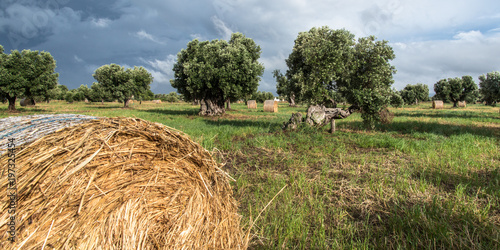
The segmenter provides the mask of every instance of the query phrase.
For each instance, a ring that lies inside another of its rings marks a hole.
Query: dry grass
[[[17,223],[17,240],[14,244],[3,240],[0,244],[1,249],[39,249],[45,247],[60,249],[210,249],[246,248],[247,243],[240,227],[240,217],[237,213],[237,205],[226,175],[207,151],[184,135],[160,124],[132,118],[107,118],[64,129],[35,141],[16,154],[18,200],[16,217]],[[0,219],[0,233],[5,240],[7,235],[8,209],[7,196],[3,194],[1,200],[3,208]],[[5,173],[0,180],[0,193],[7,193],[7,177]],[[7,166],[7,155],[0,157],[0,165]]]

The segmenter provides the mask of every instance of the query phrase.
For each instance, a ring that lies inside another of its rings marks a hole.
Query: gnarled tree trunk
[[[321,127],[329,123],[332,125],[330,131],[331,133],[335,131],[335,124],[334,119],[342,119],[346,118],[356,111],[358,109],[354,106],[350,106],[347,110],[343,110],[340,108],[327,108],[323,106],[310,106],[307,111],[307,115],[304,121],[300,118],[303,116],[299,113],[292,114],[292,116],[288,122],[289,123],[284,123],[283,129],[296,129],[299,123],[304,122],[310,126]]]
[[[289,107],[296,107],[295,98],[295,94],[292,93],[289,97]]]
[[[9,101],[8,110],[9,112],[13,112],[17,111],[15,107],[15,105],[16,97],[7,97],[8,103]]]
[[[223,100],[219,102],[207,99],[204,99],[200,101],[200,110],[199,115],[206,116],[216,116],[221,115],[225,113],[224,102]]]

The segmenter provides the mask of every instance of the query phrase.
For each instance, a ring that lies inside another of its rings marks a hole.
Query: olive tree
[[[500,101],[500,72],[491,72],[486,75],[487,76],[483,75],[479,76],[479,81],[480,88],[479,90],[481,94],[483,99],[486,103],[486,105],[496,105],[496,103]]]
[[[16,99],[21,96],[32,99],[38,97],[46,98],[52,93],[49,91],[57,86],[59,73],[55,73],[56,63],[54,59],[50,53],[44,51],[40,52],[38,51],[24,50],[20,52],[17,50],[12,51],[8,55],[3,53],[3,47],[0,46],[0,96],[4,96],[9,102],[8,111],[16,111],[15,105]]]
[[[265,68],[258,62],[261,52],[260,46],[256,45],[254,41],[240,33],[233,33],[229,42],[222,40],[203,41],[201,42],[196,39],[187,43],[187,48],[180,51],[177,56],[177,61],[173,68],[174,72],[174,78],[171,82],[172,86],[178,90],[176,91],[184,96],[185,101],[191,101],[200,100],[200,115],[216,116],[225,113],[224,104],[231,100],[247,98],[257,90],[258,84]]]
[[[296,93],[300,90],[296,89],[296,86],[287,77],[287,76],[282,74],[279,70],[273,70],[273,75],[276,80],[277,84],[276,83],[277,93],[280,97],[284,97],[288,102],[290,107],[295,107],[296,105]]]
[[[401,92],[401,96],[403,99],[405,104],[418,104],[419,101],[428,101],[429,99],[429,90],[428,86],[420,83],[419,83],[415,85],[408,84]]]
[[[349,115],[354,110],[361,110],[363,120],[368,127],[373,128],[376,122],[380,120],[379,112],[389,104],[392,94],[390,87],[393,82],[393,76],[395,69],[389,62],[395,58],[394,52],[387,41],[377,41],[374,36],[360,38],[356,41],[354,35],[345,29],[333,30],[326,27],[313,28],[307,32],[300,32],[296,40],[292,52],[286,61],[288,69],[285,74],[286,78],[284,82],[292,85],[296,99],[312,105],[316,104],[325,105],[329,103],[335,103],[335,94],[339,94],[352,105],[349,109]]]
[[[434,85],[435,97],[439,98],[445,102],[451,102],[455,105],[452,106],[456,108],[459,101],[473,101],[477,96],[478,87],[473,80],[472,76],[464,76],[461,78],[455,78],[441,79]]]
[[[93,76],[97,81],[99,85],[92,85],[93,89],[98,93],[102,100],[107,95],[124,103],[124,107],[128,107],[128,101],[134,96],[139,96],[148,91],[153,80],[152,75],[147,70],[142,67],[137,67],[126,69],[123,67],[116,64],[111,64],[109,65],[104,65],[97,69],[93,75]]]

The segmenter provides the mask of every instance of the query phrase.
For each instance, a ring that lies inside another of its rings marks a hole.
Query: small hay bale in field
[[[161,100],[153,100],[153,103],[160,104],[162,103]]]
[[[464,101],[459,101],[458,103],[458,107],[466,107],[466,102]]]
[[[277,113],[278,111],[278,102],[273,100],[268,100],[264,101],[264,112],[272,112]]]
[[[433,109],[442,109],[444,106],[443,101],[439,100],[436,100],[432,102],[432,105]]]
[[[89,101],[86,97],[84,101],[86,102],[84,103],[87,103],[88,105]]]
[[[102,118],[59,130],[29,144],[15,154],[18,197],[16,212],[17,240],[14,244],[4,240],[0,242],[0,249],[40,249],[44,246],[57,249],[235,249],[246,247],[235,200],[227,176],[208,152],[183,134],[160,124],[132,118]],[[7,239],[9,215],[7,207],[9,196],[3,194],[0,199],[2,205],[0,225],[0,234],[3,239]],[[9,183],[6,174],[0,177],[0,193],[6,194]],[[6,166],[9,158],[4,153],[0,158],[0,166]]]
[[[249,100],[248,99],[247,104],[248,109],[257,109],[257,104],[256,100]]]
[[[34,106],[35,104],[35,103],[33,99],[29,99],[25,98],[23,99],[21,99],[20,102],[20,106]]]

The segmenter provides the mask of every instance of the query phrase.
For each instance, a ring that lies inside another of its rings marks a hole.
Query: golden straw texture
[[[257,109],[257,104],[256,100],[248,100],[247,103],[247,108],[250,109]]]
[[[273,100],[265,100],[264,103],[264,112],[272,112],[277,113],[278,111],[278,102]]]
[[[432,103],[433,110],[434,109],[442,109],[444,106],[443,101],[439,100],[434,100]]]
[[[163,125],[139,119],[125,118],[107,118],[92,121],[60,130],[37,140],[16,153],[18,201],[16,218],[17,224],[17,242],[11,243],[5,239],[0,242],[0,249],[53,249],[238,249],[247,247],[240,225],[240,217],[237,213],[237,205],[226,175],[207,151],[181,133]],[[2,213],[0,219],[0,236],[7,240],[7,223],[9,219],[7,189],[7,176],[5,171],[0,180]],[[0,159],[0,166],[7,166],[8,157],[5,153]]]

